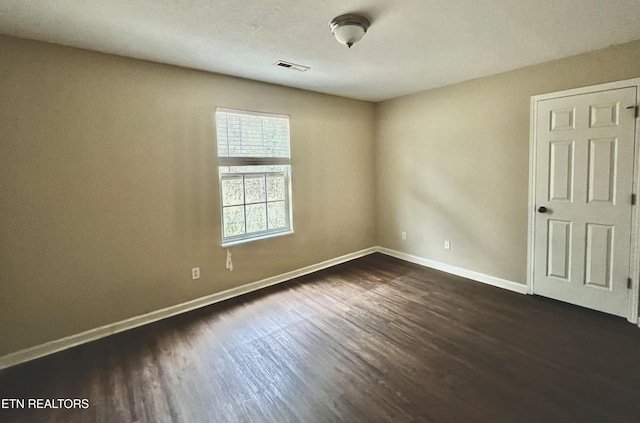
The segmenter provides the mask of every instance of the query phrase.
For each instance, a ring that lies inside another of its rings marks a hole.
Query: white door
[[[534,239],[533,293],[619,316],[627,316],[629,295],[627,283],[630,273],[633,174],[634,170],[635,109],[626,109],[636,104],[636,86],[538,101],[535,126],[536,136],[536,161]]]

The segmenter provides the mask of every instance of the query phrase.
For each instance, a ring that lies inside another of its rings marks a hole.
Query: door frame
[[[530,100],[530,128],[529,163],[528,242],[527,267],[527,294],[534,294],[535,234],[535,200],[537,168],[536,170],[537,122],[538,102],[545,100],[631,87],[636,87],[636,105],[640,105],[640,78],[625,80],[532,96]],[[632,323],[638,324],[638,312],[640,297],[640,212],[636,200],[636,205],[632,206],[632,219],[629,274],[632,279],[632,288],[629,296],[627,320]],[[634,145],[633,193],[637,199],[640,189],[640,121],[636,118]]]

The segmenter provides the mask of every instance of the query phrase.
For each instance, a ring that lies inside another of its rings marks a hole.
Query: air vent
[[[302,72],[304,72],[310,69],[310,67],[305,66],[292,63],[280,60],[273,64],[274,65],[285,68]]]

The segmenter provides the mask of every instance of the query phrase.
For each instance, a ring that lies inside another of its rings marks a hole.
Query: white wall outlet
[[[196,267],[192,268],[192,278],[193,280],[201,278],[200,277],[200,269],[199,267]]]
[[[445,240],[444,243],[444,247],[446,250],[450,250],[451,248],[451,242],[447,240]]]
[[[402,240],[406,240],[407,238],[407,233],[403,231],[401,234],[401,236]]]

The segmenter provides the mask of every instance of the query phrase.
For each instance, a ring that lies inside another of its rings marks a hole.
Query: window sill
[[[222,247],[225,248],[238,245],[256,241],[268,239],[283,236],[290,235],[294,233],[293,229],[287,231],[265,234],[254,237],[234,240],[226,241],[221,244]]]

